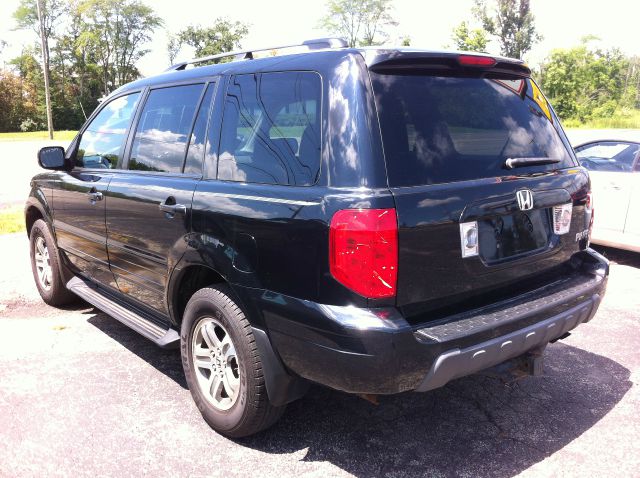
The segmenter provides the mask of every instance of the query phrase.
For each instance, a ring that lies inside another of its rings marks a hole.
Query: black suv
[[[38,162],[49,171],[34,178],[25,211],[34,277],[45,303],[60,305],[77,295],[163,347],[180,345],[185,376],[194,399],[205,420],[218,432],[235,438],[255,433],[275,423],[288,403],[302,396],[312,382],[354,394],[389,394],[436,389],[453,379],[517,358],[536,369],[544,347],[593,317],[604,294],[609,263],[588,247],[593,214],[588,173],[580,167],[554,112],[521,61],[483,55],[401,49],[348,49],[338,40],[324,39],[289,48],[216,56],[178,64],[162,74],[124,85],[103,101],[67,149],[42,148]],[[221,59],[234,61],[192,67]]]

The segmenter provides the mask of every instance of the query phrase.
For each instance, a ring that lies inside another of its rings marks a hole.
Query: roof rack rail
[[[306,40],[300,44],[296,44],[282,45],[250,50],[242,50],[229,52],[213,55],[197,58],[182,62],[177,63],[169,67],[166,71],[176,71],[183,70],[189,65],[193,65],[200,63],[226,58],[233,57],[233,61],[254,59],[254,53],[282,49],[300,47],[305,47],[310,51],[324,49],[338,49],[348,47],[348,43],[342,38],[330,38],[322,38]]]

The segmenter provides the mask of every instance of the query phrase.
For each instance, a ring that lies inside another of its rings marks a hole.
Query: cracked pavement
[[[64,310],[46,306],[37,295],[28,261],[28,244],[24,233],[0,237],[0,477],[50,476],[279,476],[386,476],[637,476],[640,465],[640,393],[640,328],[638,324],[640,269],[640,255],[600,248],[613,262],[607,295],[595,319],[579,328],[567,339],[547,347],[544,376],[506,383],[486,373],[459,379],[438,390],[423,394],[411,393],[381,398],[378,407],[362,399],[315,386],[304,398],[290,405],[283,419],[267,432],[248,439],[233,441],[216,434],[202,421],[186,387],[178,352],[162,350],[108,316],[84,303]]]

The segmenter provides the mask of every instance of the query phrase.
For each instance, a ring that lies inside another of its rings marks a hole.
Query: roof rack
[[[275,46],[251,50],[234,51],[192,59],[187,61],[177,63],[169,67],[166,71],[176,71],[183,70],[189,65],[193,65],[200,63],[226,58],[233,57],[233,61],[254,59],[254,53],[263,52],[273,50],[290,49],[298,47],[306,47],[307,51],[326,49],[338,49],[348,47],[348,43],[342,38],[330,38],[322,38],[306,40],[300,44],[294,44]]]

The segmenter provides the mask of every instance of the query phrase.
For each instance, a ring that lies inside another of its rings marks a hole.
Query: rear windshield
[[[573,162],[553,123],[558,120],[553,116],[547,103],[535,84],[529,79],[501,79],[445,77],[410,74],[385,74],[371,72],[381,128],[390,186],[394,187],[433,184],[527,173],[535,173],[574,166]],[[560,160],[554,164],[519,167],[511,170],[504,167],[507,158],[547,158]]]

